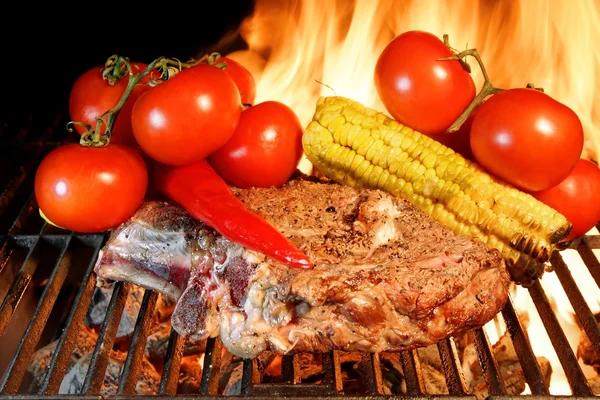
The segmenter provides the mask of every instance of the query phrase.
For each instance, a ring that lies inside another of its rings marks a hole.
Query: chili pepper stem
[[[463,124],[474,110],[489,96],[500,92],[504,89],[497,88],[492,85],[483,62],[477,50],[478,49],[469,49],[456,53],[450,57],[437,59],[440,60],[459,60],[464,67],[469,65],[464,60],[468,55],[476,59],[484,78],[484,83],[481,90],[469,105],[451,126],[446,131],[446,133],[451,133],[457,131]],[[444,35],[444,44],[453,51],[455,51],[449,46],[448,35]],[[470,73],[470,66],[466,70]]]

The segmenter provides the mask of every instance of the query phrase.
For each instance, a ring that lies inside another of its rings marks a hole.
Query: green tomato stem
[[[127,87],[119,101],[114,107],[107,111],[96,119],[96,125],[94,130],[90,125],[79,122],[70,121],[67,125],[67,129],[72,130],[70,125],[77,125],[86,127],[86,132],[81,135],[80,144],[87,147],[102,147],[108,145],[117,116],[123,107],[137,85],[149,74],[155,70],[161,71],[161,81],[151,80],[153,86],[163,80],[168,80],[183,69],[191,67],[197,64],[194,60],[187,63],[183,63],[179,60],[160,57],[151,62],[144,70],[137,74],[134,74],[128,59],[114,55],[106,63],[107,69],[112,68],[107,73],[107,78],[110,84],[111,78],[117,79],[123,69],[127,71],[128,79]],[[104,124],[105,130],[102,135],[101,129]]]
[[[204,56],[200,58],[199,63],[205,62],[221,69],[225,69],[228,67],[227,66],[226,62],[222,61],[218,62],[221,57],[220,53],[216,52],[214,52],[210,54],[205,54]]]
[[[108,58],[105,64],[105,68],[102,72],[102,76],[104,80],[107,80],[110,85],[113,85],[121,79],[133,73],[128,58],[120,56],[115,54]]]
[[[457,53],[449,44],[448,35],[444,35],[444,44],[455,53],[453,56],[439,59],[440,60],[458,60],[467,72],[471,72],[470,66],[466,63],[465,58],[468,56],[474,57],[477,62],[484,78],[484,83],[482,89],[468,106],[452,125],[446,130],[446,133],[451,133],[456,131],[460,128],[475,109],[489,96],[500,92],[504,89],[497,88],[492,85],[483,62],[477,50],[478,49],[468,49]]]
[[[544,93],[544,89],[541,87],[537,87],[532,83],[528,83],[526,86],[526,88],[533,89],[541,92]]]

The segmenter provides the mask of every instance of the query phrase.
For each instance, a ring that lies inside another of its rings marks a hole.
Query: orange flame
[[[430,0],[408,1],[379,0],[331,1],[307,0],[301,1],[258,0],[254,16],[243,22],[240,33],[249,45],[249,50],[236,52],[229,55],[247,67],[257,78],[257,101],[276,100],[285,103],[294,109],[303,123],[307,124],[311,119],[318,96],[336,93],[380,110],[385,110],[378,98],[373,83],[374,66],[381,51],[397,34],[414,29],[429,31],[439,36],[448,33],[454,48],[476,47],[482,55],[492,82],[499,87],[524,87],[528,82],[544,88],[546,93],[572,108],[581,119],[586,135],[583,157],[597,160],[600,149],[600,107],[594,107],[600,100],[600,56],[594,51],[596,40],[600,38],[600,3],[594,0],[565,1],[531,0],[489,2],[466,0]],[[484,82],[473,61],[473,77],[479,86]]]

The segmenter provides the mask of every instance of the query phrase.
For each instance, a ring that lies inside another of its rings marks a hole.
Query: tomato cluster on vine
[[[157,165],[181,166],[193,164],[207,159],[227,183],[240,187],[281,185],[293,174],[302,154],[301,140],[302,128],[299,119],[291,109],[283,103],[271,101],[256,104],[256,80],[247,69],[232,59],[211,53],[198,61],[184,63],[161,57],[149,65],[113,55],[105,65],[93,68],[81,75],[74,84],[70,94],[69,109],[74,128],[81,136],[80,144],[63,145],[50,153],[40,165],[36,174],[35,192],[41,215],[49,222],[60,227],[81,232],[97,232],[113,229],[130,218],[149,192],[152,170]]]

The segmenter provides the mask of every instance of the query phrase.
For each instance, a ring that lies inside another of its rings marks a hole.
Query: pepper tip
[[[296,263],[300,268],[305,269],[310,269],[314,268],[314,265],[312,261],[305,255],[301,258],[297,260],[296,259]]]

